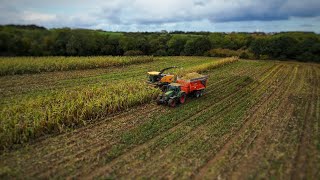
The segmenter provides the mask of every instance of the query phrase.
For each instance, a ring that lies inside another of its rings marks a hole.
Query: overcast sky
[[[221,32],[244,31],[252,32],[257,31],[271,32],[288,31],[312,31],[320,33],[320,0],[49,0],[0,0],[0,24],[35,24],[51,28],[67,27],[76,28],[102,29],[109,31],[155,31],[166,30],[171,31],[175,30],[190,31],[216,31]]]

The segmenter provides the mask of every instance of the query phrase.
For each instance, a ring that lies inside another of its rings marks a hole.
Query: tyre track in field
[[[221,101],[217,102],[213,105],[211,105],[203,109],[202,111],[198,112],[191,117],[196,117],[200,115],[204,112],[211,108],[212,107],[216,105],[215,104],[220,102]],[[146,146],[147,146],[146,144],[150,141],[146,141],[148,142],[142,144],[135,148],[133,149],[136,149],[128,152],[129,154],[135,152],[139,151],[141,149]],[[222,100],[226,100],[229,96],[230,99],[230,96],[234,95],[239,91],[242,89],[238,89],[237,91],[231,94],[226,97],[223,97]],[[173,131],[181,124],[177,124],[177,125],[166,131],[166,132],[171,131]],[[274,69],[270,72],[269,73],[270,75],[273,71],[280,70],[278,69],[282,66],[277,66],[272,68]],[[123,156],[126,156],[126,154],[124,154],[117,158],[118,159],[119,159]],[[110,164],[114,164],[112,162],[108,165],[113,166]],[[152,141],[156,141],[156,139],[152,139]],[[187,119],[190,118],[189,116]],[[183,120],[181,123],[184,122]],[[104,171],[103,169],[102,172]]]
[[[231,170],[233,166],[235,166],[237,161],[233,158],[236,156],[240,156],[243,151],[242,149],[248,148],[254,141],[262,129],[265,125],[264,118],[266,114],[270,114],[270,107],[272,107],[276,98],[280,102],[284,99],[281,96],[283,92],[287,90],[293,82],[294,77],[289,80],[285,79],[289,76],[289,70],[287,69],[286,75],[279,81],[274,85],[275,87],[270,94],[265,96],[259,103],[254,106],[252,110],[248,113],[247,117],[244,121],[244,123],[231,138],[227,141],[213,158],[206,164],[202,167],[200,167],[195,175],[196,179],[201,179],[208,176],[208,172],[214,167],[220,169],[221,172],[225,167],[220,163],[228,164],[227,168]],[[286,85],[286,89],[282,89],[281,86],[285,81],[290,83]],[[217,175],[213,175],[211,176],[217,177]],[[217,169],[214,170],[217,171]]]
[[[294,159],[293,166],[291,174],[291,178],[303,179],[310,178],[305,175],[310,175],[308,163],[313,159],[311,158],[315,158],[314,150],[311,149],[313,144],[312,139],[314,139],[313,123],[314,123],[312,118],[316,118],[317,111],[316,107],[318,102],[319,91],[318,93],[319,81],[319,77],[317,77],[317,73],[313,67],[313,74],[310,78],[309,83],[311,94],[308,94],[307,102],[306,106],[307,106],[303,117],[304,121],[303,122],[303,126],[301,130],[299,138],[299,142],[296,155]],[[317,177],[315,172],[311,172],[311,177]]]
[[[109,148],[104,147],[99,147],[102,143],[101,142],[93,146],[92,145],[91,143],[88,147],[92,149],[94,150],[89,150],[95,154],[97,152],[99,152],[107,150]],[[77,157],[85,154],[88,151],[83,151],[78,153],[74,155],[73,154],[73,157],[69,157],[67,158],[70,159],[74,159],[72,158],[75,157]],[[75,162],[78,161],[84,160],[83,159],[74,158],[75,159],[76,159]],[[66,162],[67,160],[63,161],[62,161],[58,164],[62,164]],[[220,81],[217,83],[211,84],[211,86],[213,86],[219,83],[220,83]],[[82,128],[80,132],[79,130],[79,133],[84,134]],[[110,147],[110,143],[106,142],[104,142],[104,143],[109,145],[107,146]],[[223,82],[223,79],[222,81],[223,83],[221,84],[227,83],[230,81]],[[95,150],[96,147],[98,147],[100,148],[97,150]],[[90,128],[91,130],[91,127],[90,127],[86,128],[86,129]],[[43,174],[47,174],[49,173],[45,173]],[[52,171],[52,169],[49,170]]]
[[[199,127],[198,127],[194,130],[188,134],[183,138],[185,142],[180,142],[180,145],[182,145],[188,141],[190,141],[187,139],[196,139],[195,137],[205,136],[200,132],[204,132],[206,127],[207,128],[209,125],[213,125],[213,127],[219,126],[219,122],[220,124],[222,121],[222,117],[218,115],[221,115],[219,114],[218,113],[216,118],[214,117],[211,119],[219,119],[220,117],[220,121],[217,121],[212,124],[212,122],[208,120],[207,122]],[[246,99],[244,96],[243,98],[233,104],[229,105],[232,107],[225,112],[227,112],[234,107],[240,102],[245,99]],[[267,88],[269,83],[263,82],[262,83],[264,87],[264,84]],[[254,96],[260,94],[258,91]],[[224,138],[219,138],[218,142],[221,139],[226,139]],[[273,74],[275,77],[278,72],[276,73]],[[159,163],[161,160],[162,159],[158,159]],[[258,89],[258,85],[257,87],[254,89]],[[209,139],[205,140],[207,141],[211,140]],[[273,78],[268,78],[268,80],[271,79]],[[156,174],[152,174],[155,175],[156,177]],[[249,94],[248,97],[250,96]],[[164,166],[163,169],[165,166],[164,164]],[[271,82],[270,80],[269,82]],[[252,91],[254,91],[253,89]],[[146,171],[145,173],[147,173]],[[271,87],[271,84],[270,85]],[[213,146],[214,148],[214,145]],[[163,152],[162,153],[163,155]]]
[[[276,108],[260,118],[265,118],[265,120],[259,120],[263,123],[262,126],[249,145],[249,146],[240,152],[243,152],[236,157],[236,160],[232,160],[232,168],[229,169],[229,172],[224,172],[224,176],[231,178],[241,179],[244,177],[251,177],[253,172],[258,169],[260,169],[264,172],[257,173],[260,175],[265,175],[266,169],[268,167],[261,167],[267,165],[264,159],[272,153],[274,152],[274,145],[270,144],[280,141],[276,139],[280,139],[283,134],[283,129],[287,127],[292,118],[293,111],[295,106],[290,102],[290,98],[292,95],[294,87],[298,81],[296,81],[297,75],[291,79],[283,95],[279,101],[280,104]],[[274,158],[274,156],[270,156],[270,158]],[[271,175],[266,176],[270,177]]]

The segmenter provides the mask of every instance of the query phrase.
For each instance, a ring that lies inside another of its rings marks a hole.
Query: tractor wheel
[[[170,99],[168,102],[168,105],[171,107],[175,107],[176,105],[176,101],[174,99]]]
[[[160,105],[162,103],[160,102],[161,96],[158,96],[156,100],[157,105]]]
[[[184,92],[182,95],[181,93],[180,102],[182,104],[184,104],[186,100],[186,94]]]
[[[201,90],[200,92],[200,96],[203,96],[204,94],[204,90]]]
[[[200,91],[196,91],[195,93],[195,97],[198,98],[201,96],[201,92]]]

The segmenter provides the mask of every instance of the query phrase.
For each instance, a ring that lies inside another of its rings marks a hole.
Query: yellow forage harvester
[[[175,68],[177,68],[176,66],[172,66],[172,67],[165,68],[160,71],[161,72],[155,71],[148,72],[148,80],[147,82],[153,86],[156,87],[160,88],[163,92],[164,91],[167,89],[168,84],[173,83],[175,79],[175,76],[173,75],[168,74],[164,74],[164,71]]]

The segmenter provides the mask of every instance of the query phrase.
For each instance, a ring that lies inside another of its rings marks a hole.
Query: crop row
[[[179,75],[183,75],[188,73],[195,72],[201,73],[209,70],[221,67],[231,63],[233,63],[239,60],[239,58],[237,57],[228,57],[230,58],[225,58],[215,61],[214,61],[207,63],[192,67],[193,68],[183,69],[179,70],[178,73]]]
[[[19,100],[19,102],[13,103],[9,106],[2,107],[0,113],[1,120],[0,133],[0,144],[4,147],[9,146],[13,143],[21,143],[27,141],[32,138],[37,137],[48,133],[65,131],[65,128],[71,128],[78,125],[84,124],[89,120],[96,119],[121,110],[130,107],[148,102],[156,95],[158,94],[158,90],[153,88],[147,87],[142,83],[136,82],[127,82],[126,81],[116,84],[110,84],[98,85],[81,89],[65,90],[50,96],[41,96]]]
[[[0,76],[8,75],[23,74],[32,74],[36,73],[58,71],[75,70],[88,69],[99,68],[103,68],[113,66],[120,66],[150,62],[154,60],[154,58],[150,56],[128,57],[97,56],[99,57],[6,57],[0,58]]]
[[[4,76],[0,77],[1,84],[0,85],[0,98],[11,96],[24,95],[32,93],[32,94],[36,94],[40,91],[43,93],[48,90],[56,90],[64,88],[71,88],[75,86],[85,86],[91,84],[95,84],[107,82],[121,81],[126,80],[131,78],[138,79],[144,81],[146,77],[146,71],[157,70],[174,65],[180,67],[187,68],[201,64],[211,62],[219,59],[213,58],[205,58],[201,57],[197,58],[193,57],[155,57],[153,62],[147,63],[136,64],[127,66],[103,68],[82,70],[68,71],[61,71],[49,73],[34,74],[30,75],[28,74],[16,76]]]

